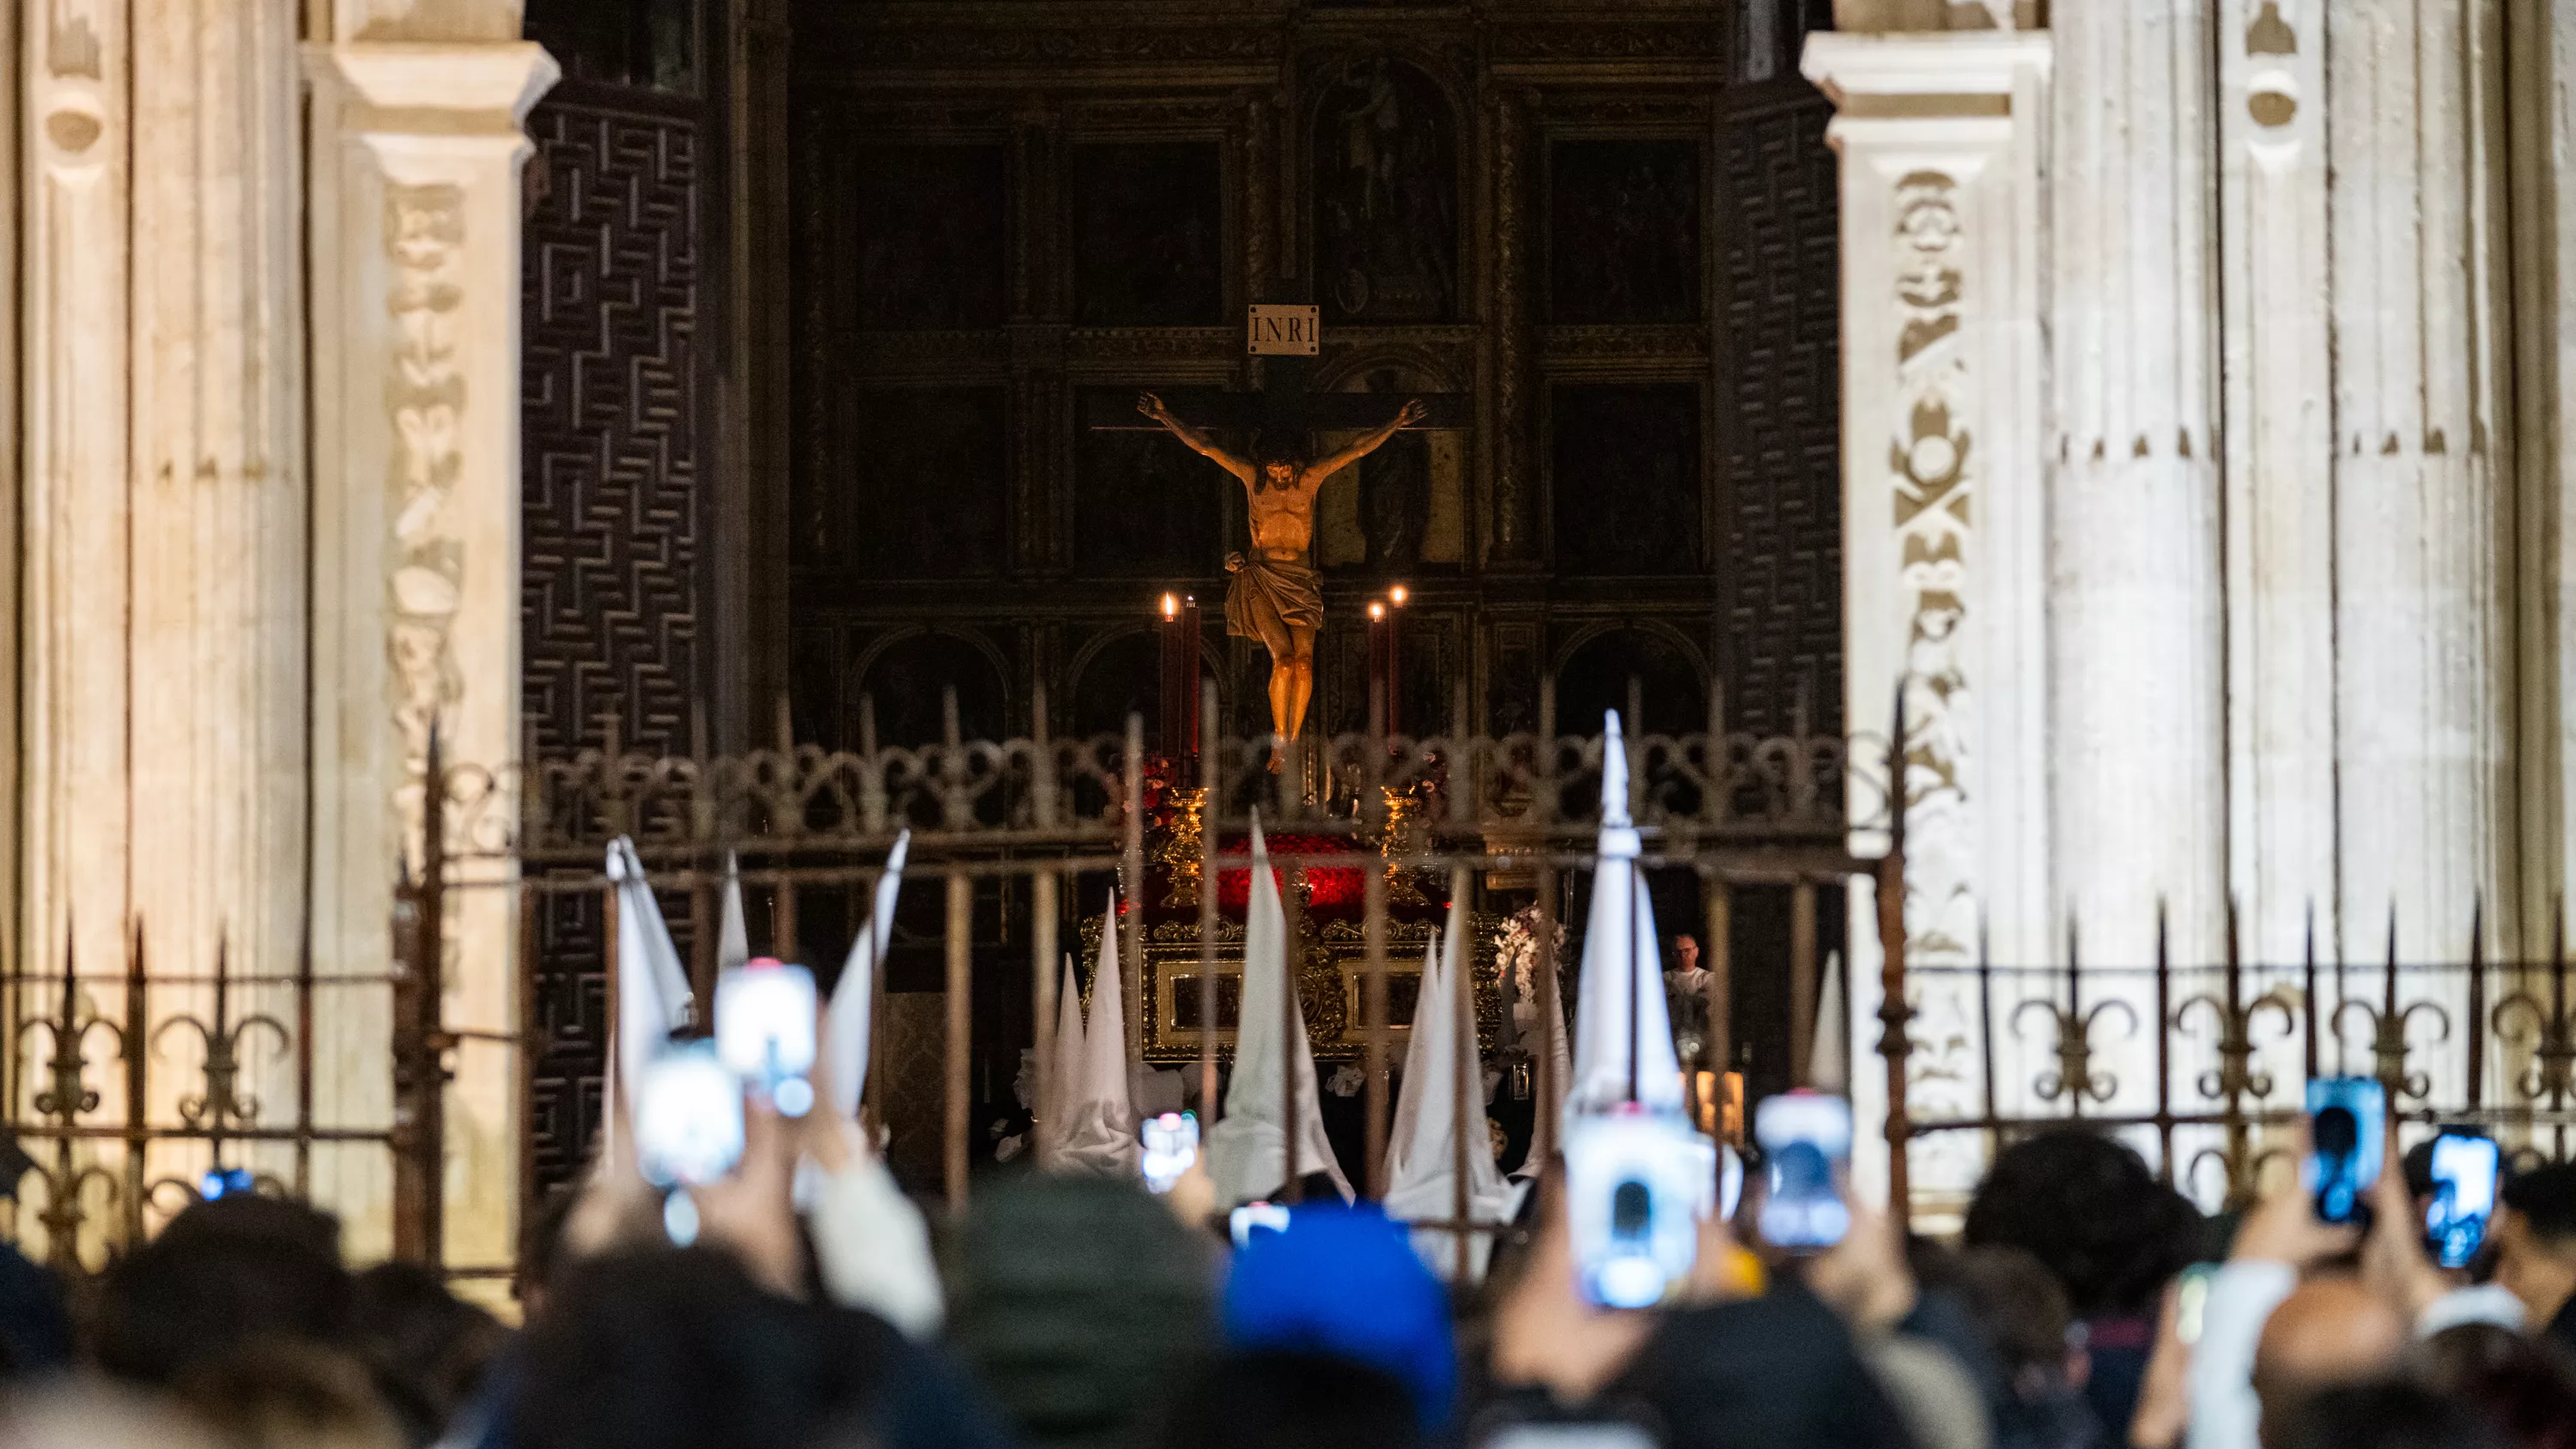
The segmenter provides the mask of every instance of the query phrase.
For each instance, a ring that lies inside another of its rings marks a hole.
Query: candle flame
[[[1370,617],[1374,620],[1382,620],[1385,616],[1385,604],[1372,602],[1369,607]]]
[[[1167,619],[1176,618],[1179,606],[1178,601],[1175,595],[1168,592],[1162,596],[1161,604],[1163,616]]]
[[[1407,603],[1409,595],[1406,587],[1399,584],[1394,587],[1391,592],[1391,600],[1395,606],[1402,607]]]

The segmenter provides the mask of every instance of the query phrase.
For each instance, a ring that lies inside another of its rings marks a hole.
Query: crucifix
[[[1272,657],[1269,698],[1276,740],[1269,768],[1281,770],[1286,744],[1299,738],[1313,690],[1315,640],[1324,620],[1320,579],[1311,561],[1316,496],[1327,479],[1372,453],[1406,428],[1460,427],[1468,399],[1457,394],[1416,397],[1391,410],[1384,395],[1309,392],[1308,375],[1320,341],[1313,307],[1254,306],[1248,324],[1248,351],[1264,359],[1264,389],[1257,394],[1194,388],[1142,393],[1133,415],[1097,398],[1087,425],[1094,430],[1165,430],[1242,482],[1248,498],[1251,548],[1228,555],[1227,630],[1231,636],[1260,639]],[[1319,455],[1312,434],[1356,430],[1360,435],[1338,451]],[[1252,447],[1237,454],[1216,441],[1223,432],[1251,434]]]

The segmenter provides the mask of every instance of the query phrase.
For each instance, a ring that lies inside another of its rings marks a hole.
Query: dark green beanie
[[[951,1247],[949,1324],[954,1345],[1011,1416],[1028,1443],[1050,1449],[1124,1449],[1150,1432],[1166,1401],[1214,1351],[1216,1338],[1212,1251],[1137,1183],[1082,1176],[1031,1175],[976,1196]]]

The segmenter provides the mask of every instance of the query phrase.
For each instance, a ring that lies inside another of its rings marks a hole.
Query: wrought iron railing
[[[1916,965],[1907,972],[1909,1068],[1905,1131],[1917,1154],[1977,1161],[2016,1136],[2078,1122],[2129,1135],[2171,1181],[2211,1203],[2246,1201],[2266,1163],[2285,1150],[2277,1133],[2302,1112],[2304,1080],[2321,1075],[2371,1077],[2382,1083],[2392,1115],[2415,1130],[2438,1122],[2484,1126],[2524,1160],[2567,1160],[2576,1123],[2576,987],[2564,949],[2537,960],[2488,960],[2474,923],[2463,960],[2342,962],[2180,964],[2164,958],[2142,967],[2065,962],[2040,967]]]

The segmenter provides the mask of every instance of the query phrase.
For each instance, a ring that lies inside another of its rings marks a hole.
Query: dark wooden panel
[[[1804,105],[1733,123],[1722,133],[1728,213],[1734,220],[1724,286],[1731,421],[1724,461],[1731,507],[1723,523],[1733,706],[1740,722],[1761,730],[1786,730],[1801,688],[1810,696],[1812,728],[1837,732],[1843,727],[1840,522],[1838,183],[1835,159],[1823,142],[1832,108],[1819,97]]]
[[[1221,149],[1213,142],[1097,143],[1074,146],[1071,153],[1075,316],[1086,325],[1212,326],[1224,323],[1224,216]]]
[[[1684,574],[1699,570],[1702,508],[1701,393],[1697,384],[1561,385],[1554,389],[1550,407],[1556,557],[1560,572],[1576,575]]]
[[[1154,579],[1168,582],[1215,578],[1222,555],[1220,540],[1225,494],[1242,486],[1233,477],[1163,432],[1085,430],[1075,436],[1074,559],[1077,571],[1088,577]],[[1134,407],[1136,388],[1084,389],[1084,407]]]
[[[1005,393],[999,386],[858,389],[849,436],[859,440],[852,463],[856,484],[856,544],[848,561],[861,577],[876,579],[941,579],[992,576],[1003,564],[1007,445]]]
[[[566,79],[679,94],[693,92],[699,88],[694,31],[700,20],[693,0],[526,0],[523,25],[524,38],[543,44],[562,68]]]
[[[1698,320],[1702,313],[1700,145],[1692,140],[1600,139],[1556,141],[1550,155],[1550,271],[1552,320],[1570,324],[1684,323]]]
[[[1005,318],[1005,149],[999,144],[940,145],[871,144],[858,148],[850,202],[859,249],[859,323],[877,330],[942,330],[997,327]]]

